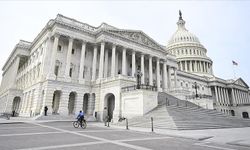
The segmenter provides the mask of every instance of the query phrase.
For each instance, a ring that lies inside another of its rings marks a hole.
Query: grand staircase
[[[151,117],[153,117],[154,128],[163,129],[189,130],[209,129],[224,128],[231,128],[246,127],[250,126],[250,119],[244,119],[226,115],[222,113],[215,110],[211,110],[202,108],[190,102],[181,100],[171,95],[164,93],[158,93],[158,104],[159,104],[156,108],[145,115],[141,117],[135,117],[128,120],[130,126],[138,127],[151,128]],[[125,121],[117,124],[120,125],[125,125]]]

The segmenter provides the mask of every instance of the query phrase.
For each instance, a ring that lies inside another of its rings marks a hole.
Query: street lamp
[[[194,82],[194,86],[196,94],[195,93],[195,98],[198,98],[197,89],[198,87],[196,82]]]
[[[143,75],[140,70],[140,68],[138,65],[137,72],[135,74],[137,81],[137,89],[140,89],[141,81],[141,76]]]

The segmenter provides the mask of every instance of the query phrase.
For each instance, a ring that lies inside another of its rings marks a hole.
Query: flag
[[[236,65],[237,67],[238,63],[233,60],[232,61],[233,65]]]

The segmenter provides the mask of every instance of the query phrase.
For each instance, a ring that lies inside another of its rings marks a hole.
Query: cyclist
[[[84,119],[84,112],[80,110],[78,115],[77,118],[80,123],[80,124],[82,128],[82,124]]]

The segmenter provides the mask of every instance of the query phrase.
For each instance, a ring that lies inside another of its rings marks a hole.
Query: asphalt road
[[[106,127],[99,127],[101,126],[94,123],[88,123],[87,129],[75,128],[73,127],[71,122],[48,122],[44,123],[20,123],[4,124],[0,124],[0,150],[14,150],[12,149],[21,150],[47,150],[51,149],[60,150],[70,150],[74,149],[81,150],[128,150],[132,149],[145,150],[245,150],[250,149],[246,147],[227,145],[221,145],[213,143],[205,143],[205,142],[188,139],[173,137],[168,136],[159,134],[151,133],[138,132],[122,129],[117,129]]]

